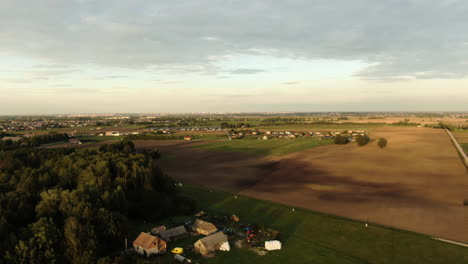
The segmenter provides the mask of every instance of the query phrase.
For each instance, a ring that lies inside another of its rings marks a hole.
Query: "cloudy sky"
[[[0,0],[0,114],[28,114],[118,112],[316,111],[468,111],[468,1],[446,0],[254,0],[170,0]]]

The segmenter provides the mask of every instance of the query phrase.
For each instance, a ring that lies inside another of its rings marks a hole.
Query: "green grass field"
[[[82,136],[77,138],[84,143],[97,143],[107,141],[119,141],[124,138],[122,137],[124,136]]]
[[[332,144],[332,140],[322,140],[315,138],[300,138],[296,139],[270,139],[266,140],[248,139],[238,139],[214,142],[204,145],[198,146],[194,146],[194,148],[222,151],[242,152],[244,153],[266,155],[283,155],[319,146]]]
[[[274,203],[241,196],[229,193],[190,186],[183,186],[184,193],[197,201],[200,210],[221,215],[237,214],[243,223],[260,224],[280,231],[280,239],[283,244],[283,250],[271,252],[265,256],[259,256],[255,253],[247,249],[238,249],[231,244],[231,252],[219,252],[215,258],[203,259],[187,251],[188,256],[201,263],[224,264],[253,263],[257,264],[286,263],[326,263],[330,264],[337,263],[416,264],[424,263],[429,264],[456,264],[468,263],[468,249],[463,247],[436,241],[427,236],[372,224],[365,228],[365,223],[297,208],[293,212],[291,207]],[[163,257],[150,259],[150,263],[173,263],[172,257],[169,253]],[[179,242],[169,244],[170,249],[176,246],[184,246],[194,243],[198,238],[190,238]],[[155,227],[147,224],[147,228]]]
[[[463,143],[461,144],[460,144],[466,154],[468,155],[468,143]]]
[[[355,130],[364,130],[369,131],[380,127],[387,126],[386,124],[374,123],[357,123],[323,124],[309,124],[303,123],[301,124],[294,124],[271,126],[264,126],[260,125],[255,127],[257,129],[277,131],[324,131],[328,130],[332,131]]]

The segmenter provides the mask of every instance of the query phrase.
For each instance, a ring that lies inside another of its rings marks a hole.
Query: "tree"
[[[347,138],[344,136],[340,135],[336,135],[335,139],[334,140],[334,144],[347,144],[348,142]]]
[[[378,142],[378,146],[381,148],[385,148],[387,145],[387,140],[384,138],[379,138]]]
[[[370,139],[370,137],[366,135],[358,135],[358,136],[356,140],[356,141],[359,146],[363,146],[369,143]]]

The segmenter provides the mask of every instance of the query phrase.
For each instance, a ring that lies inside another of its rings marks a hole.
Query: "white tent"
[[[265,249],[269,250],[267,251],[277,250],[281,250],[281,248],[282,246],[280,241],[276,240],[271,240],[273,241],[266,241],[265,244]]]
[[[228,242],[227,241],[222,244],[221,245],[219,250],[222,251],[230,251],[230,246]]]

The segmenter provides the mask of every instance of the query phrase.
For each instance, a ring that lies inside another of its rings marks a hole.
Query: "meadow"
[[[218,141],[202,145],[192,146],[195,148],[210,150],[223,151],[239,152],[251,154],[268,155],[279,156],[307,149],[324,145],[332,144],[332,140],[325,140],[314,138],[300,138],[296,139],[270,139],[266,140],[248,139],[236,139],[229,141]]]
[[[369,224],[366,228],[366,223],[302,209],[265,201],[215,190],[192,186],[184,186],[182,189],[184,194],[196,200],[199,208],[212,214],[225,215],[237,214],[243,223],[257,223],[280,231],[280,239],[283,244],[283,250],[271,252],[265,256],[260,256],[246,248],[239,249],[232,246],[230,252],[219,252],[215,258],[205,259],[188,252],[188,256],[201,263],[225,264],[250,263],[309,263],[372,263],[387,264],[394,263],[415,264],[448,263],[455,264],[468,263],[468,252],[467,248],[437,241],[427,236],[380,225]],[[151,263],[172,263],[172,257],[170,253],[160,259],[156,258],[150,259]],[[191,244],[198,238],[192,238],[169,245],[171,249],[176,246],[186,246]],[[145,224],[146,229],[153,225]]]
[[[306,123],[291,124],[277,125],[259,125],[255,127],[255,128],[267,131],[267,130],[276,131],[328,131],[326,130],[332,131],[355,130],[362,130],[369,131],[378,128],[382,127],[387,126],[387,124],[381,123],[361,123],[346,122],[342,123],[332,123],[328,124]]]

